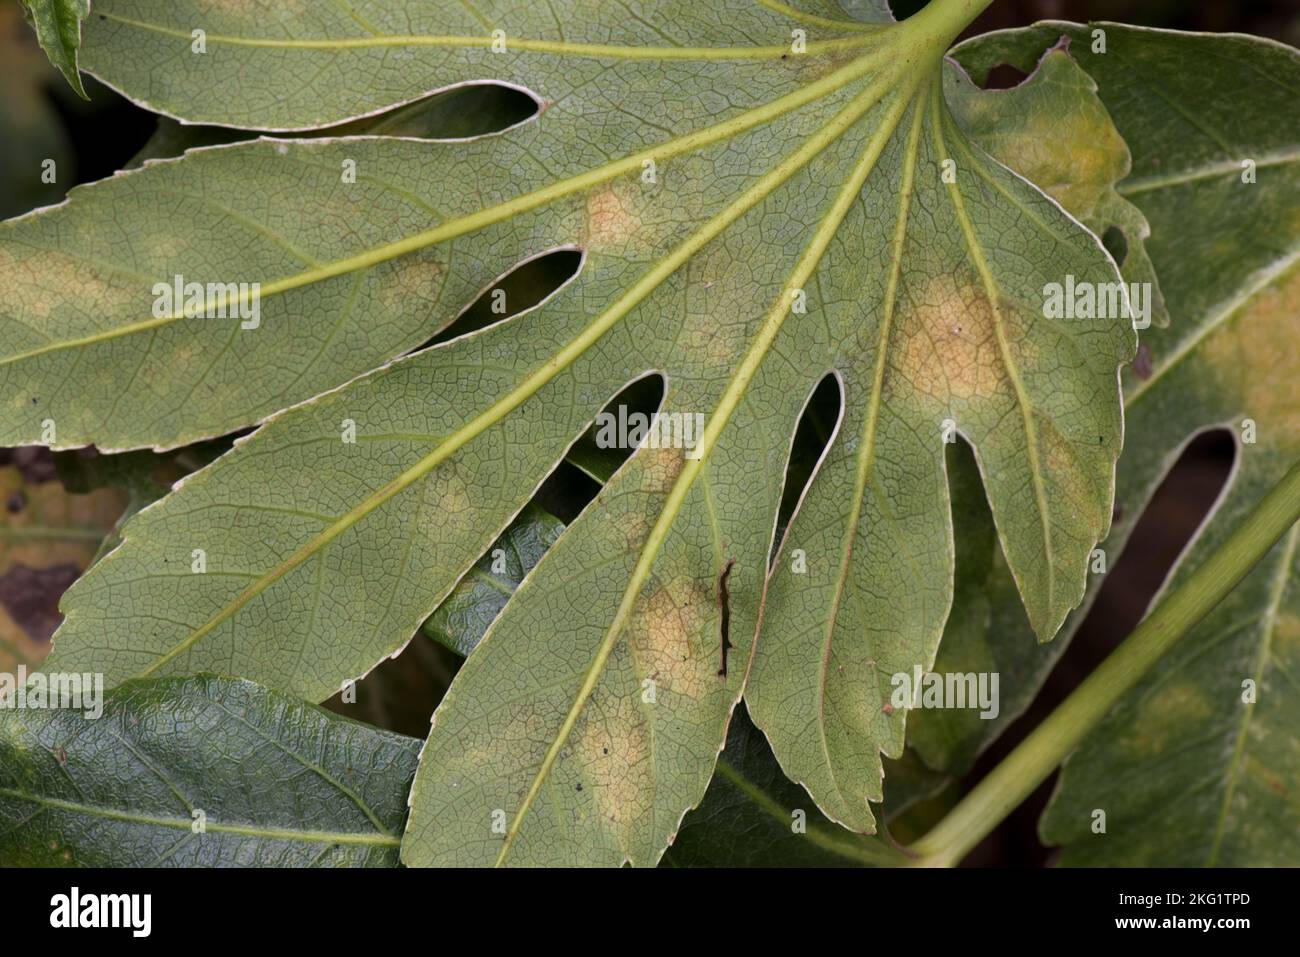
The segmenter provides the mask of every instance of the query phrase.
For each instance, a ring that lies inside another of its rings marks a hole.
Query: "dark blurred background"
[[[0,219],[61,200],[69,186],[102,178],[125,166],[155,132],[158,120],[87,76],[88,103],[78,99],[46,61],[19,13],[17,0],[0,0]],[[978,780],[1083,679],[1135,626],[1170,567],[1215,500],[1232,466],[1233,443],[1226,433],[1209,433],[1193,441],[1147,510],[1082,627],[1033,706],[980,760],[969,781]],[[1300,0],[1252,0],[1248,2],[1173,0],[997,0],[966,33],[1025,25],[1041,19],[1106,20],[1177,29],[1256,34],[1300,46]],[[366,696],[373,706],[360,713],[334,705],[338,710],[423,737],[430,712],[456,670],[456,658],[419,635],[402,658],[379,667],[372,679],[387,684],[387,693]],[[57,599],[77,573],[75,566],[39,577],[7,567],[0,552],[0,617],[6,612],[37,641],[46,641],[58,622]],[[1038,866],[1051,863],[1051,850],[1040,847],[1034,826],[1055,781],[1049,781],[968,858],[967,865]],[[19,470],[28,490],[10,494],[7,509],[22,510],[36,487],[56,479],[54,465],[44,450],[0,450],[0,466]],[[546,504],[567,520],[595,490],[584,487],[575,500],[571,490],[582,478],[557,472]],[[43,158],[54,158],[59,169],[58,184],[40,184],[39,169]],[[901,18],[924,6],[924,0],[894,0],[895,11]],[[397,699],[414,707],[392,707]]]

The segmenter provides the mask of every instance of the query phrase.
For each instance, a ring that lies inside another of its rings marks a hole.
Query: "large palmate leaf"
[[[1165,585],[1170,588],[1209,555],[1300,454],[1300,356],[1294,347],[1300,330],[1300,121],[1289,104],[1300,85],[1300,53],[1277,44],[1245,37],[1178,34],[1101,24],[1088,26],[1055,23],[978,38],[957,51],[976,76],[1001,61],[1025,66],[1063,34],[1074,38],[1069,50],[1098,82],[1103,100],[1134,154],[1133,176],[1119,188],[1151,221],[1150,253],[1166,290],[1172,326],[1142,333],[1152,359],[1149,374],[1124,376],[1128,439],[1119,465],[1117,499],[1125,508],[1104,548],[1113,562],[1150,497],[1186,443],[1205,428],[1228,427],[1238,436],[1238,464],[1217,506]],[[1211,615],[1191,631],[1070,758],[1041,828],[1047,842],[1066,845],[1065,863],[1178,865],[1290,863],[1297,858],[1295,781],[1300,773],[1295,685],[1297,671],[1297,534],[1293,529]],[[989,641],[1029,636],[1005,596],[1011,579],[994,573],[1004,598],[993,602],[1001,625],[989,630]],[[1106,834],[1093,833],[1094,809],[1106,811]],[[1105,30],[1106,53],[1095,50],[1095,30]],[[1254,161],[1254,183],[1242,178],[1246,160]]]
[[[263,326],[169,314],[130,321],[139,300],[97,284],[95,313],[67,300],[55,319],[20,315],[6,327],[29,337],[4,367],[30,416],[56,420],[60,442],[88,441],[107,429],[117,444],[163,444],[245,423],[422,341],[520,261],[557,247],[583,250],[578,276],[539,308],[398,360],[278,415],[126,526],[124,543],[70,591],[52,667],[102,670],[113,680],[207,669],[239,673],[317,699],[400,647],[511,520],[608,399],[652,372],[664,377],[663,414],[704,419],[693,449],[641,447],[547,553],[465,664],[437,713],[414,788],[403,857],[410,863],[654,863],[706,786],[748,668],[751,711],[784,766],[834,819],[869,830],[868,799],[879,796],[879,752],[900,747],[905,709],[887,709],[891,673],[931,663],[951,597],[952,551],[943,434],[960,431],[975,447],[1001,542],[1035,627],[1048,636],[1082,595],[1086,554],[1106,529],[1121,428],[1115,370],[1134,348],[1127,317],[1046,320],[1042,292],[1052,282],[1114,283],[1119,273],[1100,243],[1052,201],[971,144],[943,103],[941,52],[978,5],[943,0],[903,23],[869,27],[771,4],[660,4],[643,20],[612,4],[553,20],[518,11],[503,55],[445,33],[408,43],[413,58],[392,71],[354,21],[281,8],[238,28],[270,42],[240,43],[223,5],[201,4],[226,68],[289,89],[332,29],[330,64],[351,64],[349,103],[332,94],[284,98],[214,95],[214,79],[185,55],[168,70],[168,106],[189,118],[282,127],[337,120],[494,67],[492,79],[523,76],[548,107],[537,122],[473,144],[436,144],[377,138],[251,143],[196,151],[79,192],[66,207],[16,224],[41,235],[7,245],[20,303],[37,301],[34,264],[87,257],[103,263],[110,250],[85,229],[111,193],[135,271],[208,275],[228,259],[230,281],[262,281]],[[767,584],[782,472],[802,404],[827,373],[842,384],[845,414]],[[181,235],[173,214],[201,189],[219,228]],[[125,3],[105,3],[104,50],[131,26]],[[45,388],[49,376],[113,394],[103,405]],[[101,325],[73,339],[39,337],[69,319]],[[765,589],[767,630],[750,663]],[[179,39],[156,29],[159,58]]]
[[[35,866],[391,866],[397,863],[398,839],[405,814],[404,798],[416,763],[419,741],[368,727],[243,681],[200,676],[129,683],[107,694],[100,717],[79,709],[0,709],[0,865]]]

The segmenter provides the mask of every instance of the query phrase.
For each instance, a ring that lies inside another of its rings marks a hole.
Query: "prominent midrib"
[[[754,0],[758,4],[786,17],[791,20],[812,25],[862,33],[875,32],[887,28],[888,24],[841,20],[825,17],[799,10],[780,0]]]
[[[990,315],[1003,367],[1012,386],[1021,415],[1026,438],[1026,449],[1043,540],[1047,580],[1046,610],[1050,617],[1055,615],[1055,570],[1054,551],[1047,499],[1043,481],[1037,431],[1027,393],[1012,355],[1002,315],[997,286],[967,211],[956,181],[947,184],[947,191],[962,232],[965,243],[978,273],[989,303]],[[947,155],[942,126],[941,110],[934,110],[932,127],[936,145],[941,155]]]
[[[788,159],[763,176],[741,196],[650,269],[585,330],[528,376],[520,385],[450,435],[443,443],[331,524],[258,579],[198,628],[146,666],[136,677],[153,675],[234,615],[267,588],[404,489],[422,478],[471,440],[498,422],[542,389],[552,378],[571,364],[678,268],[743,214],[797,171]],[[873,90],[892,81],[892,74],[885,73],[868,88]],[[820,141],[815,135],[794,157]]]
[[[462,35],[385,35],[353,37],[297,39],[204,34],[205,44],[253,48],[318,50],[326,51],[404,46],[468,49],[490,48],[504,42],[506,52],[519,51],[603,59],[648,60],[732,60],[780,58],[791,54],[791,44],[726,47],[632,46],[567,42],[511,37],[507,30],[501,37]],[[194,40],[191,31],[107,13],[98,15],[104,19],[157,34],[182,39],[188,44]],[[806,42],[808,53],[824,52],[865,45],[873,36],[855,30],[856,36]]]
[[[623,632],[651,570],[686,497],[789,314],[794,294],[811,276],[910,102],[910,91],[899,90],[896,103],[873,134],[856,167],[821,220],[745,358],[729,382],[699,441],[697,455],[686,460],[648,537],[612,621],[584,677],[583,682],[510,824],[495,862],[498,867],[506,862],[522,825],[600,679],[607,662]],[[886,72],[862,91],[818,134],[808,140],[780,166],[790,169],[782,181],[811,161],[877,104],[896,79]]]
[[[305,843],[322,843],[398,847],[401,838],[389,835],[346,832],[301,830],[242,824],[229,824],[209,819],[205,824],[205,831],[272,840],[281,840]],[[47,797],[9,788],[0,788],[0,796],[35,804],[41,807],[126,823],[190,831],[194,822],[189,818],[174,818],[134,813],[117,809]]]
[[[874,466],[876,447],[876,433],[883,400],[884,378],[888,361],[892,322],[900,273],[921,130],[928,105],[929,90],[918,96],[904,159],[898,212],[893,239],[893,253],[878,338],[876,363],[855,478],[855,485],[841,549],[841,557],[823,637],[821,670],[817,690],[818,734],[824,760],[836,791],[843,800],[845,796],[840,788],[826,733],[825,700],[831,650],[840,607],[847,583],[867,483]]]
[[[866,74],[876,63],[876,56],[865,55],[782,97],[692,133],[677,137],[617,160],[468,215],[457,217],[414,235],[279,279],[259,284],[258,295],[261,300],[379,264],[499,223],[563,198],[600,185],[622,175],[641,172],[647,159],[658,163],[734,137],[836,91]],[[126,324],[73,339],[49,342],[33,349],[0,358],[0,367],[66,349],[79,348],[163,327],[186,318],[237,308],[253,296],[250,285],[239,297],[229,300],[223,294],[170,314]]]
[[[1116,191],[1123,196],[1128,197],[1156,190],[1175,187],[1212,178],[1241,173],[1243,169],[1241,160],[1227,160],[1174,173],[1152,175],[1127,179],[1116,187]],[[1255,160],[1255,169],[1265,168],[1292,163],[1300,162],[1300,150],[1291,149],[1265,155]]]

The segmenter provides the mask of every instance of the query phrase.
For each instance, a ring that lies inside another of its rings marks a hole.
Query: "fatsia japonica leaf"
[[[193,152],[103,186],[140,190],[139,211],[164,177],[238,184],[245,219],[293,224],[303,208],[349,210],[347,230],[331,238],[330,262],[269,279],[262,295],[338,331],[344,360],[360,362],[339,299],[353,293],[368,338],[381,317],[425,318],[433,328],[521,261],[559,247],[582,249],[580,272],[540,307],[400,359],[279,414],[126,526],[124,543],[69,591],[54,657],[59,668],[104,671],[111,680],[211,669],[320,699],[401,647],[510,522],[607,401],[652,373],[666,381],[660,413],[680,440],[640,447],[530,573],[464,666],[437,712],[413,790],[402,859],[413,864],[656,863],[686,811],[702,798],[748,670],[751,712],[786,769],[833,819],[869,830],[868,799],[879,796],[879,751],[900,745],[905,708],[889,713],[890,673],[930,664],[950,600],[953,557],[943,439],[962,432],[976,451],[1001,541],[1036,629],[1048,636],[1082,595],[1086,554],[1109,525],[1113,467],[1121,436],[1116,369],[1133,351],[1132,321],[1123,316],[1046,320],[1042,290],[1051,282],[1115,283],[1118,270],[1097,239],[1048,198],[970,143],[942,101],[942,51],[981,4],[942,0],[901,24],[868,27],[769,4],[663,4],[635,20],[619,5],[575,8],[564,29],[524,12],[494,73],[523,70],[547,109],[536,123],[468,145],[369,139],[258,142]],[[831,373],[844,391],[844,416],[767,584],[782,471],[805,399]],[[363,43],[349,44],[351,106],[320,96],[294,106],[313,123],[392,100]],[[276,363],[275,343],[198,316],[244,361]],[[193,119],[233,104],[180,67]],[[285,37],[320,37],[322,25],[289,15],[249,24]],[[458,80],[469,60],[440,41],[417,53]],[[118,417],[137,442],[160,441],[126,400]],[[289,122],[281,102],[239,101],[271,125]],[[317,380],[294,366],[293,388],[318,389],[342,367]],[[289,178],[269,193],[249,186],[248,173]],[[409,297],[434,283],[442,298],[416,310]],[[240,45],[235,63],[261,64],[263,46]],[[173,236],[140,219],[138,244]],[[163,316],[160,328],[189,332],[191,322]],[[354,159],[358,182],[340,182],[337,170]],[[765,590],[767,629],[754,645]]]
[[[182,164],[159,163],[71,193],[68,204],[0,227],[0,284],[9,291],[0,316],[0,444],[95,445],[107,449],[178,445],[252,424],[425,342],[497,275],[482,268],[488,258],[511,264],[523,258],[521,230],[479,231],[521,210],[508,205],[545,181],[567,189],[533,195],[530,206],[595,183],[573,180],[605,163],[608,180],[758,127],[863,75],[843,62],[878,40],[879,27],[821,25],[802,56],[791,54],[791,29],[815,29],[798,16],[739,0],[713,8],[678,0],[660,5],[651,24],[612,8],[596,16],[574,1],[550,9],[511,3],[500,20],[515,44],[495,54],[491,36],[466,7],[437,4],[370,4],[359,8],[401,26],[376,42],[342,7],[261,2],[235,8],[209,0],[164,5],[103,0],[88,23],[87,42],[118,67],[140,67],[136,82],[176,87],[185,100],[183,118],[265,128],[284,124],[273,116],[292,109],[308,128],[382,110],[443,87],[491,78],[530,87],[546,105],[547,121],[514,138],[513,150],[459,148],[439,162],[415,145],[359,144],[316,153],[269,143],[237,154],[197,153]],[[202,284],[203,296],[159,300],[154,285],[175,283]],[[165,17],[184,37],[123,24],[122,19]],[[201,54],[190,53],[192,22],[208,22],[212,41]],[[682,47],[662,34],[672,24],[705,45]],[[226,30],[268,33],[244,43],[221,43]],[[108,81],[153,102],[131,79],[105,72]],[[236,94],[209,74],[213,62],[242,89]],[[255,112],[267,122],[205,110]],[[479,183],[480,168],[496,165],[496,174]],[[345,182],[344,163],[353,164],[356,182]]]
[[[69,84],[83,99],[88,98],[80,76],[78,64],[78,51],[82,41],[82,22],[89,12],[90,0],[22,0],[26,15],[36,32],[38,40],[52,63],[58,68]]]
[[[362,725],[242,680],[197,676],[126,683],[106,695],[99,717],[72,708],[0,710],[0,864],[11,866],[394,866],[406,807],[405,797],[416,763],[419,741]]]
[[[1206,429],[1225,426],[1237,437],[1237,465],[1220,500],[1164,585],[1172,588],[1216,548],[1300,455],[1300,354],[1295,349],[1300,323],[1300,128],[1292,97],[1300,87],[1300,53],[1281,44],[1245,37],[1171,33],[1105,24],[1050,24],[978,38],[956,51],[976,76],[1001,61],[1024,66],[1063,34],[1074,38],[1069,50],[1097,81],[1104,102],[1134,155],[1133,174],[1119,190],[1140,207],[1152,226],[1149,252],[1166,290],[1172,326],[1141,333],[1151,359],[1149,373],[1124,375],[1128,438],[1118,469],[1117,500],[1124,512],[1103,548],[1112,564],[1145,505],[1187,442]],[[1287,863],[1295,861],[1298,810],[1293,783],[1300,774],[1299,713],[1293,684],[1300,668],[1299,529],[1293,529],[1215,611],[1185,636],[1070,757],[1041,827],[1045,842],[1064,845],[1063,863],[1177,866]],[[1105,834],[1094,833],[1095,810],[1105,811]],[[1097,31],[1104,31],[1105,53],[1096,47]],[[1066,637],[1079,622],[1077,613],[1065,626]]]

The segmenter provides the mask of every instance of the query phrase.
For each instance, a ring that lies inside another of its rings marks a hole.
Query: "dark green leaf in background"
[[[522,580],[564,530],[563,523],[536,506],[529,505],[493,545],[492,549],[469,570],[459,584],[422,627],[426,634],[462,656],[467,656],[475,647]]]
[[[371,728],[240,680],[198,676],[127,683],[108,694],[101,717],[89,720],[79,710],[0,709],[0,865],[37,866],[394,866],[406,811],[406,798],[419,750],[419,741]],[[195,830],[201,810],[206,830]]]
[[[720,755],[713,779],[701,805],[687,814],[673,843],[664,856],[660,866],[762,867],[873,866],[904,861],[903,855],[885,843],[888,838],[860,835],[842,828],[823,816],[807,793],[783,775],[762,732],[754,727],[742,702],[733,713],[725,751]]]

